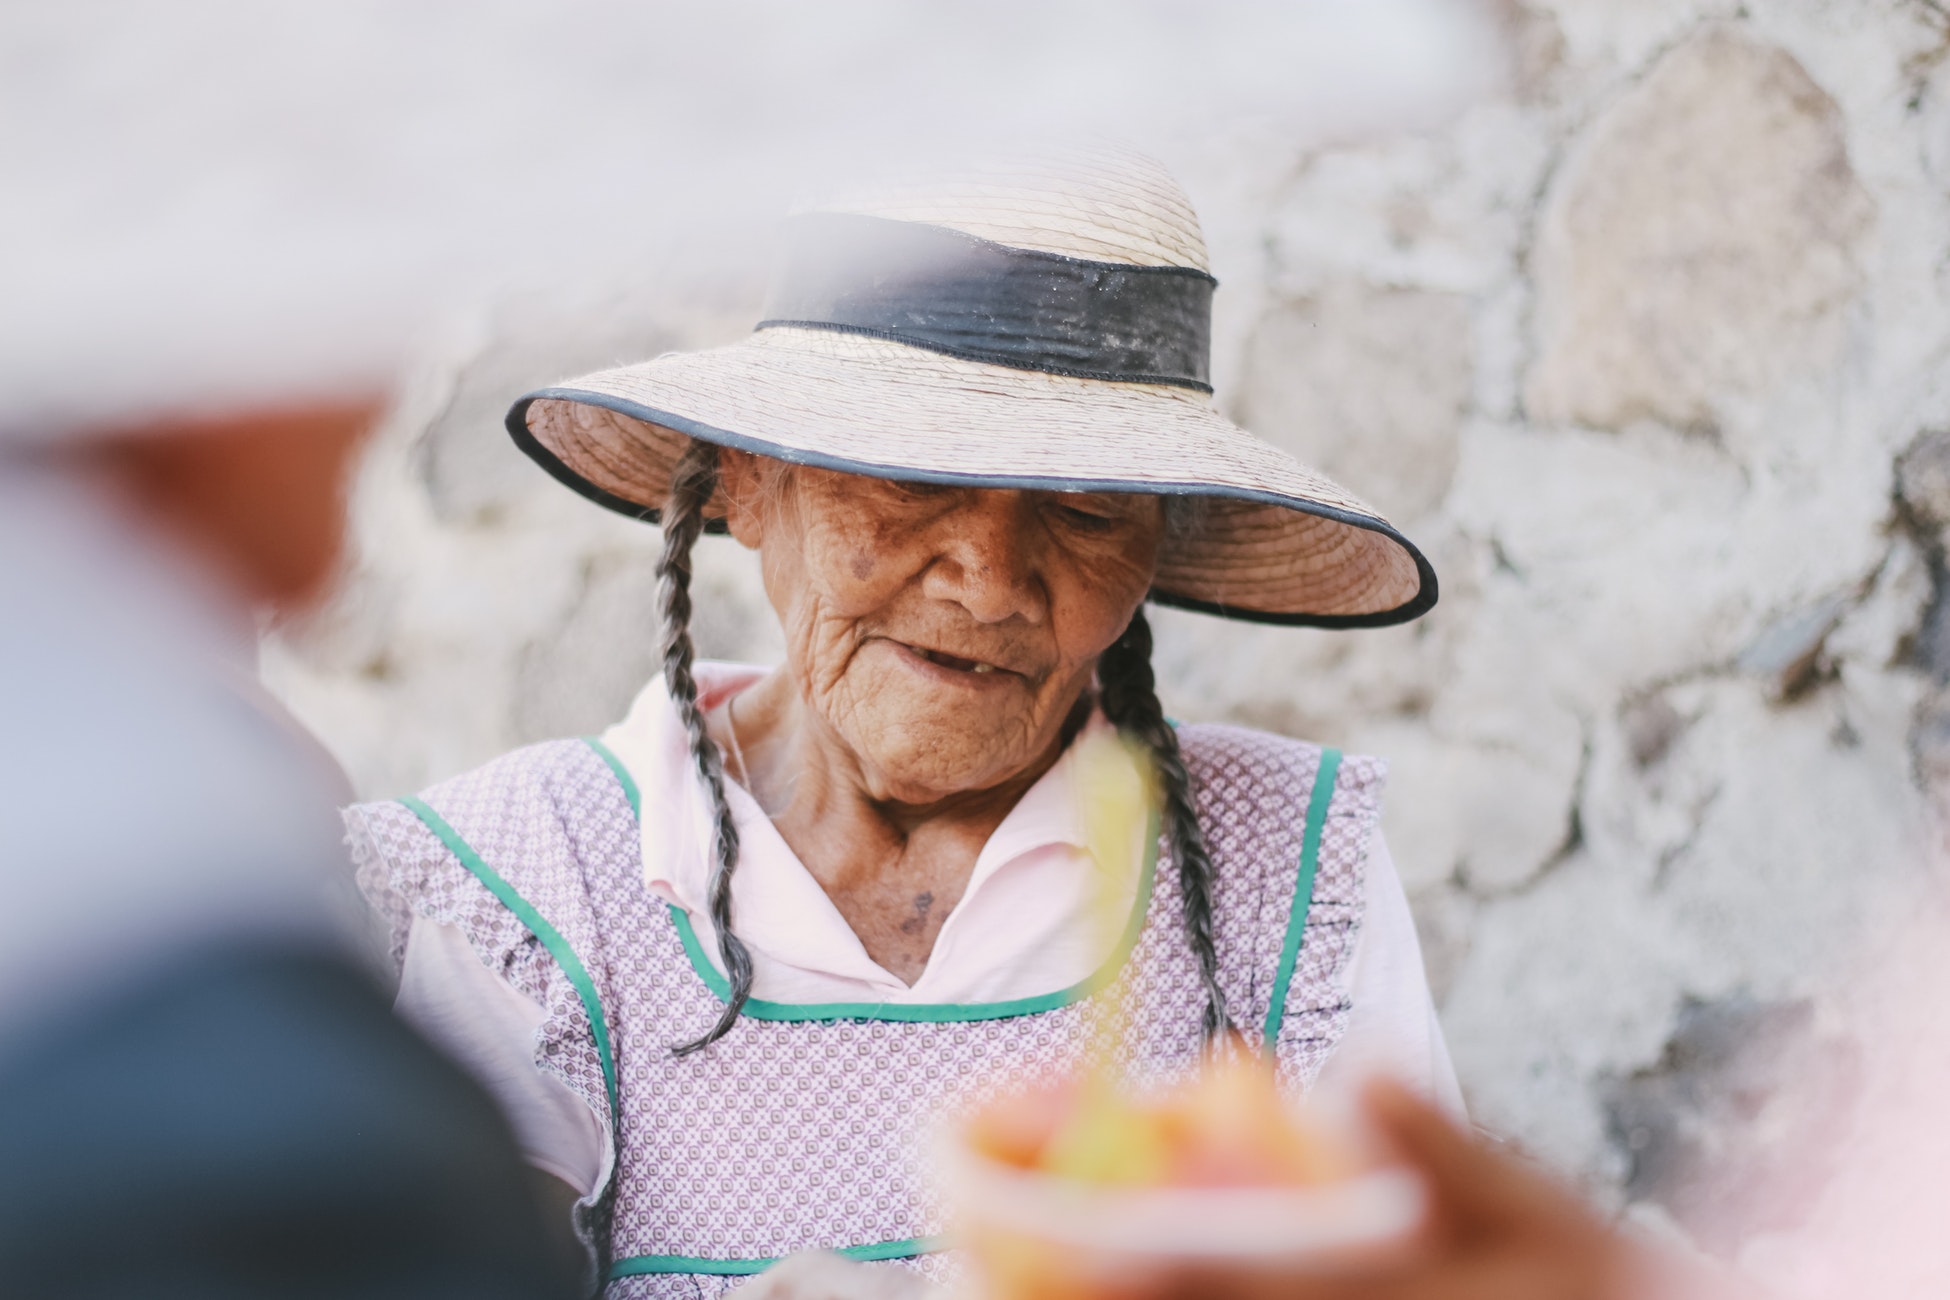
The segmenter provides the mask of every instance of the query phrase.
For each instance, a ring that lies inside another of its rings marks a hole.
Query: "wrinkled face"
[[[760,551],[767,592],[785,630],[789,669],[816,720],[842,742],[874,797],[923,804],[1003,783],[1051,750],[1102,653],[1122,632],[1151,584],[1163,529],[1161,498],[1143,495],[980,489],[900,482],[800,467],[726,450],[720,463],[734,537]]]

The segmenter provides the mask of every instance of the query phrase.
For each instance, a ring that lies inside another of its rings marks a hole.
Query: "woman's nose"
[[[1048,599],[1035,558],[1036,528],[1032,513],[1025,508],[1024,492],[989,490],[969,494],[971,498],[942,521],[941,553],[926,575],[924,591],[930,598],[957,602],[981,623],[1001,623],[1017,616],[1034,625],[1047,617]]]

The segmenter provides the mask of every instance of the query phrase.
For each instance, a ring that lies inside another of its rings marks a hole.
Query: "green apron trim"
[[[621,761],[605,744],[593,737],[585,737],[584,741],[607,765],[621,786],[635,818],[641,824],[641,802],[639,790],[633,778]]]
[[[780,1257],[756,1259],[721,1259],[673,1255],[645,1255],[628,1257],[614,1261],[608,1273],[609,1282],[631,1276],[658,1274],[704,1274],[720,1276],[746,1276],[760,1273],[779,1262]],[[874,1262],[910,1258],[947,1249],[946,1239],[939,1237],[924,1237],[860,1246],[834,1248],[833,1252],[857,1261]]]
[[[525,899],[504,878],[494,871],[440,815],[418,797],[409,796],[399,801],[421,821],[499,901],[513,913],[547,949],[570,980],[588,1016],[599,1055],[612,1116],[620,1122],[615,1065],[606,1021],[597,991],[588,971],[563,936]]]
[[[791,1004],[752,998],[745,1003],[743,1016],[772,1021],[876,1020],[901,1022],[952,1023],[1000,1019],[1049,1012],[1077,1002],[1107,986],[1121,971],[1143,930],[1154,883],[1158,850],[1159,818],[1155,809],[1150,812],[1147,839],[1148,848],[1130,918],[1116,949],[1098,971],[1074,985],[1048,994],[991,1003],[955,1004],[851,1003]],[[722,1003],[730,1000],[730,983],[709,960],[684,909],[669,904],[670,915],[692,965],[700,979]]]
[[[1284,1020],[1289,989],[1304,937],[1307,915],[1311,904],[1326,816],[1331,802],[1342,756],[1341,750],[1329,748],[1322,751],[1310,798],[1298,873],[1287,930],[1264,1027],[1263,1044],[1269,1052],[1275,1047]]]

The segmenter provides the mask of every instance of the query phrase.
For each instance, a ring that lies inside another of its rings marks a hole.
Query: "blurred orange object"
[[[1281,1097],[1268,1064],[1237,1050],[1216,1060],[1194,1082],[1153,1097],[1135,1097],[1096,1075],[1006,1098],[976,1115],[949,1143],[945,1164],[959,1209],[958,1238],[969,1249],[982,1294],[997,1300],[1056,1300],[1111,1295],[1132,1289],[1148,1274],[1189,1265],[1226,1264],[1332,1269],[1352,1267],[1407,1248],[1424,1216],[1424,1191],[1415,1175],[1374,1162],[1346,1129]]]

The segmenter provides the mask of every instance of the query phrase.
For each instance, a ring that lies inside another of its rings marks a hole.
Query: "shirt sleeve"
[[[1460,1119],[1465,1113],[1462,1095],[1430,994],[1412,914],[1390,853],[1377,826],[1366,859],[1364,916],[1348,972],[1349,1020],[1342,1043],[1323,1068],[1317,1086],[1345,1087],[1374,1072],[1391,1074]]]
[[[534,1065],[534,1043],[546,1011],[485,966],[476,956],[459,927],[415,917],[409,932],[395,1009],[400,1016],[453,1058],[496,1100],[506,1116],[527,1161],[588,1196],[596,1186],[603,1156],[603,1134],[597,1117],[567,1085]]]

